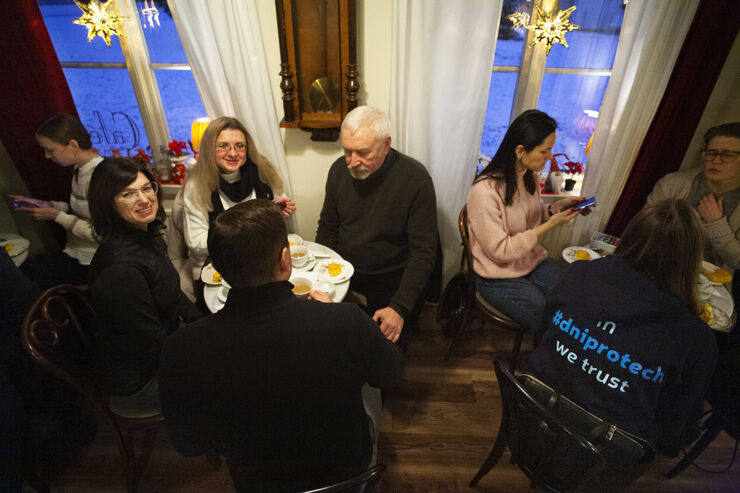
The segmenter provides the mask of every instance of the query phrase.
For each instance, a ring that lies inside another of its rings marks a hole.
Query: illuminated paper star
[[[514,28],[525,28],[530,21],[530,17],[528,13],[523,11],[518,11],[514,13],[507,16],[507,17],[513,24]]]
[[[553,12],[546,12],[538,7],[538,19],[536,24],[527,26],[525,28],[534,32],[534,38],[529,45],[531,47],[538,43],[545,43],[546,47],[546,55],[548,55],[550,50],[556,42],[568,47],[565,37],[565,33],[573,30],[580,29],[580,26],[569,23],[569,18],[576,7],[573,6],[563,11]]]
[[[97,36],[102,37],[108,46],[111,47],[110,40],[112,35],[116,35],[125,37],[119,29],[119,21],[126,18],[107,11],[113,0],[109,0],[102,4],[97,0],[92,0],[86,5],[75,0],[75,4],[82,10],[83,14],[79,19],[73,21],[73,23],[86,26],[88,29],[88,42],[92,41]]]

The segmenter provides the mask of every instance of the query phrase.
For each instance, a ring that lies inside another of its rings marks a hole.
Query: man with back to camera
[[[344,154],[331,165],[326,184],[325,199],[319,220],[316,241],[335,250],[355,267],[355,272],[351,280],[351,289],[366,297],[369,312],[390,341],[398,341],[404,326],[415,315],[437,260],[438,236],[434,185],[426,169],[417,161],[391,148],[390,121],[382,111],[368,106],[360,106],[349,112],[342,123],[341,135]]]
[[[298,299],[291,291],[290,277],[292,268],[285,224],[278,208],[269,200],[256,199],[237,205],[218,216],[209,229],[208,248],[215,267],[232,287],[223,310],[174,332],[165,343],[160,362],[160,395],[172,443],[183,456],[199,455],[214,449],[226,457],[237,491],[311,488],[342,480],[364,471],[373,461],[373,450],[377,437],[377,427],[371,432],[362,397],[364,384],[390,389],[400,381],[403,364],[402,351],[384,337],[376,324],[354,304],[333,304],[326,294],[312,290],[309,299]]]

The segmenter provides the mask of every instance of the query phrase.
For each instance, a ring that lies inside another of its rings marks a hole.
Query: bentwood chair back
[[[510,360],[510,369],[516,368],[524,333],[528,331],[526,327],[512,320],[490,304],[477,293],[473,268],[473,259],[469,241],[467,214],[467,204],[461,210],[458,220],[459,231],[462,243],[461,273],[454,277],[445,290],[440,301],[440,307],[447,305],[448,312],[452,313],[449,307],[454,305],[458,314],[456,333],[447,353],[446,360],[450,357],[459,344],[474,321],[479,320],[486,322],[513,332],[515,337]],[[459,302],[452,301],[459,298]]]
[[[358,475],[347,480],[323,487],[302,492],[300,493],[371,493],[375,491],[378,484],[382,478],[386,470],[385,464],[377,464],[377,465]]]
[[[570,428],[567,423],[559,419],[525,389],[522,384],[500,361],[496,360],[494,366],[501,392],[502,404],[502,418],[497,438],[490,455],[470,483],[470,488],[474,487],[499,461],[507,447],[511,450],[511,462],[516,464],[532,481],[531,487],[542,487],[549,491],[578,491],[605,467],[606,461],[600,450],[578,432]]]
[[[103,420],[111,427],[114,432],[125,467],[127,490],[131,492],[135,491],[142,473],[146,468],[156,435],[157,428],[165,421],[161,413],[147,416],[122,416],[111,411],[108,406],[110,396],[95,382],[93,366],[94,347],[97,325],[95,315],[84,293],[72,285],[59,285],[46,290],[31,308],[25,319],[22,335],[24,349],[41,368],[62,382],[75,388]],[[138,432],[144,433],[142,452],[138,458],[134,452],[133,435]]]

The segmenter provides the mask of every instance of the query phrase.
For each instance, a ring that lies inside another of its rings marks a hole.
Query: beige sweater
[[[547,209],[540,196],[538,181],[535,185],[535,193],[531,195],[522,187],[514,194],[512,206],[504,206],[504,183],[491,179],[485,179],[474,184],[471,189],[467,205],[470,246],[473,257],[473,269],[479,275],[486,278],[517,278],[528,274],[548,256],[546,249],[538,243],[538,238],[533,229],[547,219]]]
[[[706,259],[726,269],[733,270],[740,268],[740,207],[737,207],[729,218],[724,217],[717,221],[710,223],[702,223],[703,231],[711,246],[711,250],[705,255]],[[662,199],[675,198],[684,199],[688,196],[693,178],[704,170],[701,168],[695,168],[671,173],[665,176],[658,181],[646,201],[646,206]]]

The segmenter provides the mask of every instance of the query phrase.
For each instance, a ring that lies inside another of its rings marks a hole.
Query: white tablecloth
[[[204,287],[204,296],[205,302],[210,311],[214,313],[218,311],[223,307],[224,303],[219,297],[219,292],[223,287],[219,285],[210,285],[206,284]],[[304,245],[313,253],[317,260],[328,258],[333,258],[342,259],[342,257],[335,251],[323,245],[314,242],[304,241]],[[305,277],[315,283],[317,274],[313,269],[315,266],[315,262],[311,262],[306,268],[299,269],[294,267],[293,272],[291,277]],[[350,281],[345,281],[334,286],[334,293],[333,297],[334,302],[341,302],[345,297],[349,289]]]

